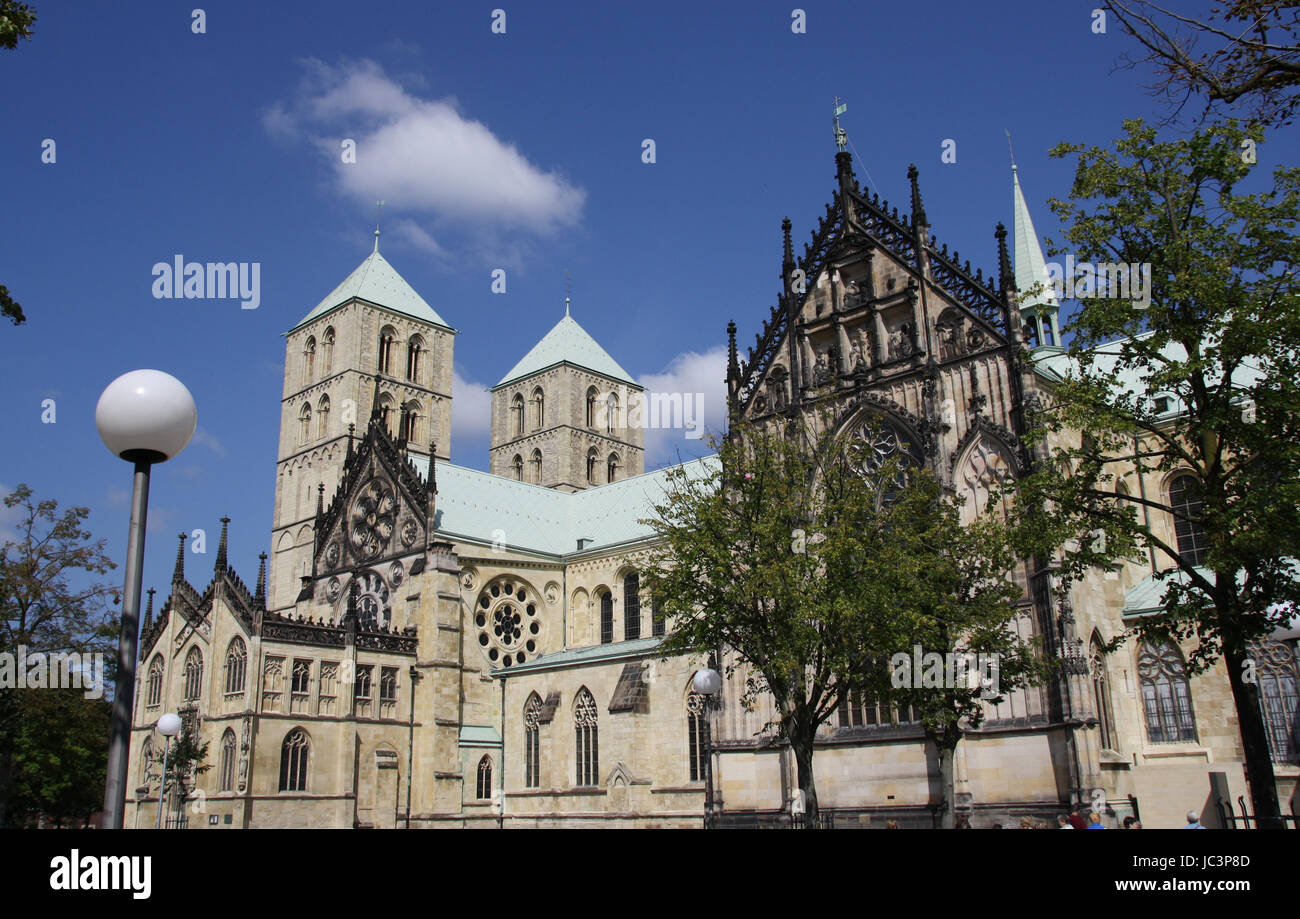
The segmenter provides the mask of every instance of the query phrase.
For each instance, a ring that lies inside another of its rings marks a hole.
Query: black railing
[[[1249,813],[1243,796],[1239,795],[1237,800],[1240,813],[1235,813],[1231,801],[1220,797],[1216,802],[1220,818],[1224,827],[1230,829],[1258,829],[1258,821],[1255,815]],[[1283,827],[1289,829],[1300,829],[1300,815],[1292,814],[1281,814]]]

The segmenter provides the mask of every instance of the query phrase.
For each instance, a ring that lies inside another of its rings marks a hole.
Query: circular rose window
[[[530,587],[510,578],[500,578],[486,585],[478,598],[474,615],[478,643],[492,666],[510,667],[530,660],[537,656],[540,641],[541,623],[538,613],[539,598]]]

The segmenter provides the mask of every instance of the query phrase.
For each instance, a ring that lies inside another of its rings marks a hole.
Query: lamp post
[[[716,694],[720,691],[722,680],[720,673],[714,669],[710,667],[697,671],[693,678],[693,687],[704,699],[704,741],[705,777],[704,828],[711,828],[714,808],[714,792],[711,735],[711,719]]]
[[[161,828],[167,779],[167,768],[170,739],[180,731],[182,724],[180,717],[173,713],[168,713],[160,717],[156,725],[157,730],[164,736],[164,750],[163,767],[161,776],[158,809],[156,823],[156,829]]]
[[[190,392],[179,380],[158,370],[135,370],[116,378],[103,392],[96,407],[95,422],[102,440],[114,454],[134,465],[133,491],[128,538],[118,657],[104,802],[105,828],[119,829],[123,827],[138,637],[138,628],[150,467],[171,458],[183,450],[196,430],[196,408]]]

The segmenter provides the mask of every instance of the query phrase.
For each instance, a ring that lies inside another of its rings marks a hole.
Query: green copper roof
[[[578,539],[589,540],[582,551],[595,551],[652,537],[652,528],[638,521],[655,516],[655,506],[664,502],[669,471],[680,467],[693,477],[708,475],[717,464],[717,456],[710,456],[571,494],[443,462],[437,466],[437,533],[451,539],[460,539],[559,557],[578,553]],[[412,456],[411,460],[421,475],[427,475],[427,457]]]
[[[569,363],[633,385],[639,385],[568,313],[566,308],[566,315],[502,378],[497,387],[538,372],[561,363]]]
[[[1016,287],[1021,291],[1027,291],[1041,283],[1043,287],[1040,292],[1026,297],[1020,304],[1022,312],[1033,312],[1037,307],[1058,308],[1054,290],[1051,285],[1042,249],[1037,235],[1019,182],[1017,169],[1013,164],[1013,211],[1015,259],[1014,270]]]
[[[501,738],[496,729],[490,726],[470,725],[461,725],[459,735],[459,746],[488,746],[497,747],[501,746]]]
[[[424,322],[451,329],[436,312],[398,273],[376,249],[353,272],[296,325],[295,329],[354,299],[362,300]]]

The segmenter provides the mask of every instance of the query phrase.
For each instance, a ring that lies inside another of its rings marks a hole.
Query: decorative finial
[[[173,584],[184,580],[184,565],[185,543],[187,536],[185,533],[179,533],[178,538],[179,542],[177,556],[173,576]]]
[[[267,553],[263,552],[259,554],[259,570],[254,598],[264,604],[266,592],[266,571]]]
[[[727,326],[728,340],[728,367],[727,372],[729,380],[739,379],[739,372],[736,339],[736,325],[734,320],[728,322]]]
[[[219,573],[227,570],[228,525],[231,518],[227,517],[221,517],[222,528],[218,550],[215,562],[215,571]]]
[[[999,222],[996,227],[995,236],[997,243],[997,253],[999,273],[999,290],[1004,293],[1014,288],[1014,277],[1006,243],[1007,232],[1003,223]]]
[[[838,150],[841,152],[845,151],[847,144],[847,134],[842,128],[839,121],[839,116],[847,111],[847,105],[842,103],[837,95],[834,99],[834,135]]]
[[[565,269],[565,314],[566,318],[570,318],[570,309],[572,286],[572,278],[569,269]]]
[[[379,218],[380,210],[386,203],[385,201],[381,200],[376,202],[376,227],[374,231],[374,235],[375,239],[374,244],[374,251],[377,255],[379,251],[379,241],[380,233]]]
[[[152,623],[153,617],[153,610],[155,589],[151,588],[147,591],[148,596],[147,605],[142,627],[142,630],[147,630]]]
[[[907,175],[909,179],[911,188],[911,216],[913,226],[928,225],[921,198],[918,181],[919,172],[914,164],[910,164],[907,171]]]
[[[323,502],[324,485],[323,482],[318,483],[318,495],[317,516],[323,516],[324,509]]]

